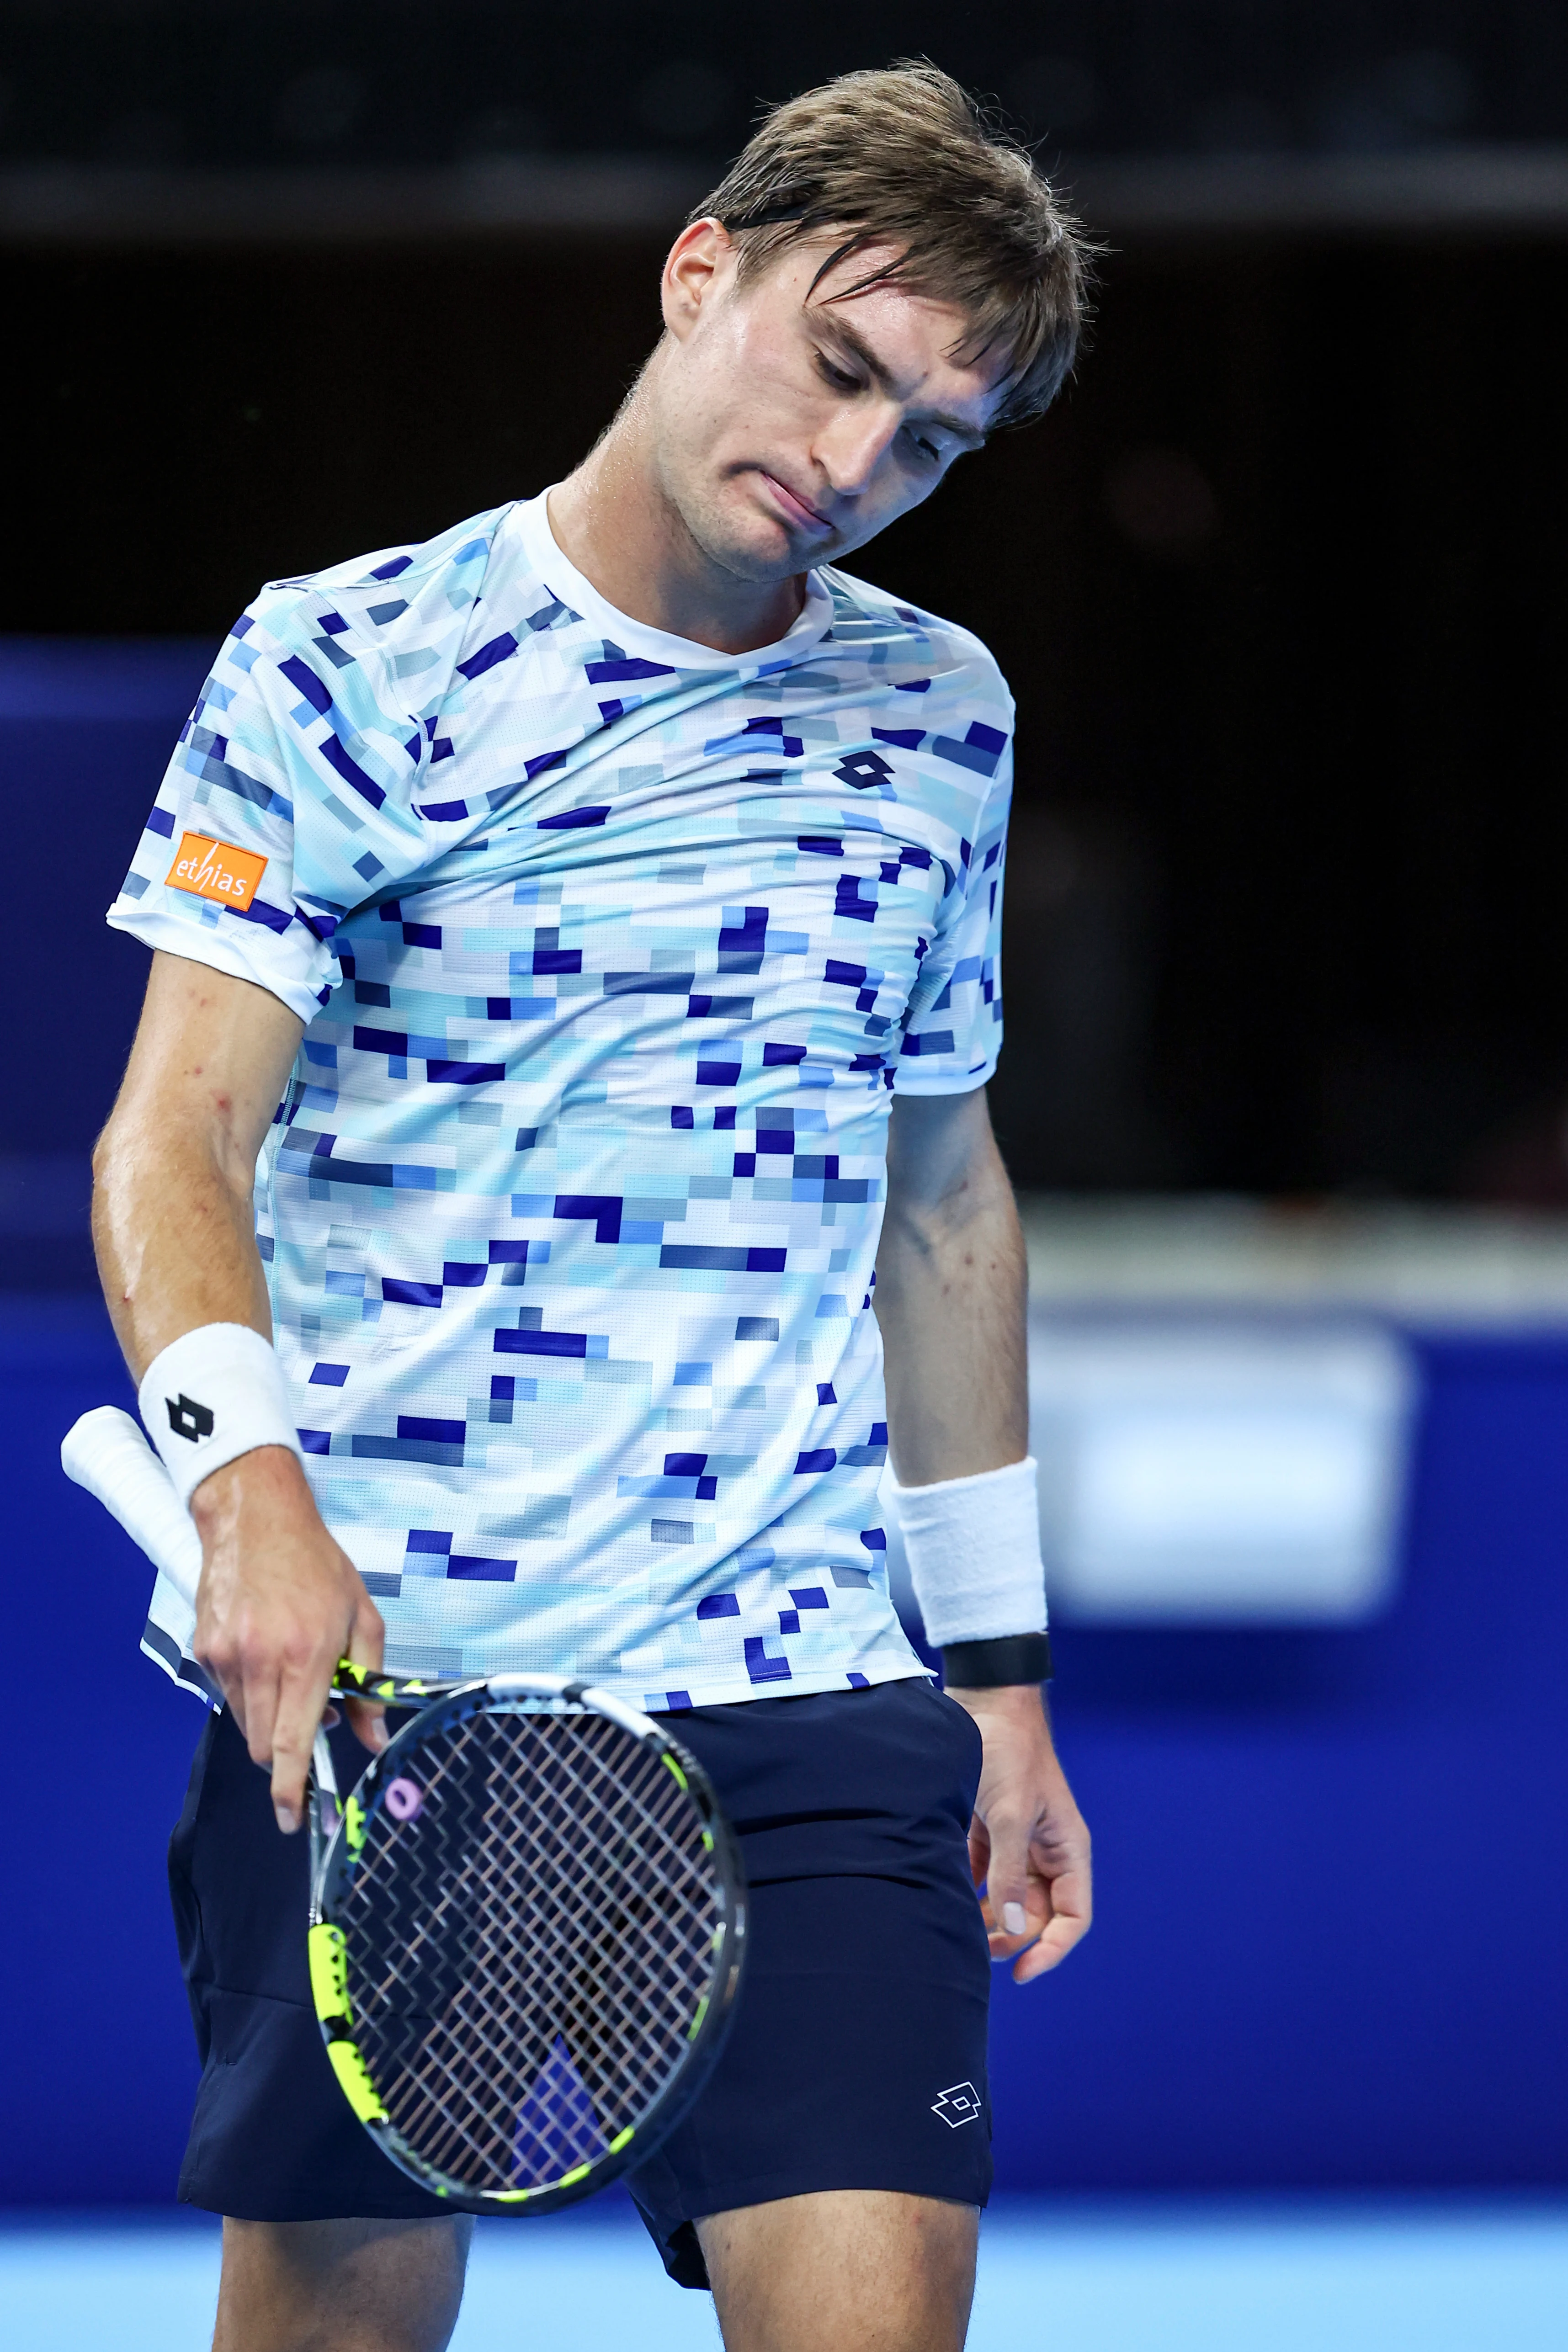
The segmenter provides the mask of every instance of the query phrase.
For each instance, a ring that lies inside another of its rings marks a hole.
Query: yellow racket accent
[[[428,1685],[417,1679],[400,1684],[344,1657],[339,1661],[333,1678],[334,1685],[351,1683],[360,1694],[384,1702],[395,1702],[401,1694],[425,1696]]]
[[[327,2053],[353,2112],[363,2123],[387,2122],[389,2118],[359,2051],[353,2042],[343,2038],[328,2042]]]
[[[329,1923],[319,1923],[309,1929],[308,1947],[310,1984],[318,2018],[326,2023],[339,2019],[352,2022],[352,2010],[346,1979],[346,1940],[341,1928]]]

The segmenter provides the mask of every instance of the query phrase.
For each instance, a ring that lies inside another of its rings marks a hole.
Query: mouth
[[[797,528],[821,534],[831,533],[835,528],[834,524],[765,468],[759,468],[763,479],[787,520]]]

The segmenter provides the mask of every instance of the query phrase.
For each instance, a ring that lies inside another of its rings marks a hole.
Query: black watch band
[[[987,1688],[1020,1685],[1037,1685],[1050,1680],[1054,1672],[1048,1634],[1040,1632],[945,1645],[942,1651],[944,1684],[954,1688]]]

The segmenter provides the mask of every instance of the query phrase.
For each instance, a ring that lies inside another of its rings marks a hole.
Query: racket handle
[[[89,1412],[77,1421],[61,1444],[60,1459],[67,1475],[104,1506],[194,1610],[202,1563],[201,1540],[169,1475],[131,1416],[119,1408],[105,1406]]]
[[[61,1444],[61,1464],[68,1475],[101,1502],[194,1611],[202,1563],[202,1543],[166,1470],[131,1416],[120,1409],[107,1406],[89,1411],[74,1424]],[[400,1706],[416,1706],[460,1690],[485,1688],[484,1678],[405,1678],[362,1666],[345,1658],[338,1664],[331,1688],[336,1696],[363,1697]],[[507,1696],[532,1695],[548,1700],[577,1696],[584,1688],[563,1675],[517,1675],[500,1678],[496,1688]],[[616,1703],[595,1692],[593,1698],[605,1712],[614,1713]],[[637,1716],[633,1727],[640,1731],[650,1727]]]

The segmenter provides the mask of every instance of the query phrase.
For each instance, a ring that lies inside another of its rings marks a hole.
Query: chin
[[[700,542],[712,561],[732,576],[756,586],[769,585],[797,575],[818,559],[813,553],[795,546],[786,530],[763,518],[740,520],[731,514],[716,528],[700,533]]]

